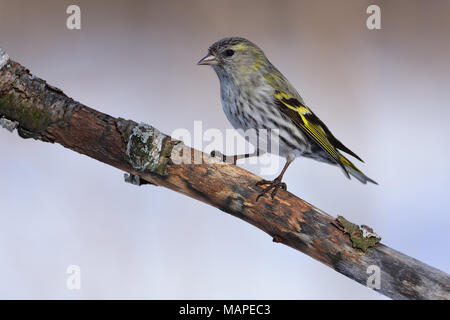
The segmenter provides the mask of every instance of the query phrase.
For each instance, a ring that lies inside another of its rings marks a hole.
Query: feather
[[[307,107],[296,99],[277,90],[274,95],[277,104],[283,113],[284,113],[305,133],[314,141],[341,167],[348,178],[352,175],[364,184],[368,181],[375,184],[379,184],[368,177],[361,171],[349,160],[340,153],[337,149],[339,149],[353,156],[359,160],[362,161],[356,154],[346,147],[338,140],[334,137],[330,131],[322,121]]]

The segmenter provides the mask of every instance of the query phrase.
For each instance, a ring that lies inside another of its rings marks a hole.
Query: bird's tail
[[[340,161],[343,166],[345,171],[349,174],[357,179],[364,184],[368,182],[375,183],[373,184],[378,184],[377,182],[373,180],[368,177],[361,171],[349,160],[341,154],[339,154],[340,158]]]

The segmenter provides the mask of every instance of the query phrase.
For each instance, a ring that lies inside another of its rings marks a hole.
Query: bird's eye
[[[230,49],[229,49],[225,51],[225,56],[229,57],[233,56],[234,52],[234,50]]]

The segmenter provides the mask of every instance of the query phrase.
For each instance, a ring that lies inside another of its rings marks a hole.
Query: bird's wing
[[[276,104],[306,133],[314,140],[331,156],[336,160],[335,158],[338,152],[336,149],[343,151],[361,161],[364,162],[361,158],[339,141],[331,132],[327,127],[305,104],[301,97],[290,83],[281,73],[278,69],[271,64],[269,70],[264,76],[265,79],[270,86],[275,90],[274,95]],[[316,133],[317,138],[310,136]]]
[[[286,94],[276,90],[274,94],[275,101],[280,110],[285,114],[306,134],[322,148],[344,171],[347,176],[350,176],[345,168],[344,158],[337,149],[340,149],[354,156],[359,159],[357,155],[352,152],[336,139],[322,121],[306,106],[297,99],[288,94]]]

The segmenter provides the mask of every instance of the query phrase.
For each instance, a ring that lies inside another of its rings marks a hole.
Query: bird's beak
[[[217,59],[216,58],[213,54],[208,54],[197,63],[197,65],[217,65],[218,63]]]

